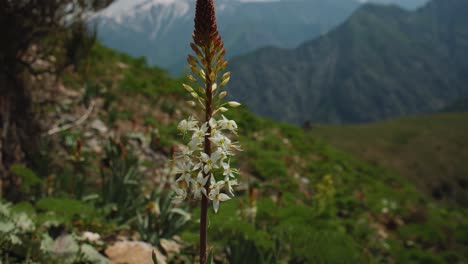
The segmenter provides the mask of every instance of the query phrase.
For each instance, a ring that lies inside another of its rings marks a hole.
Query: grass
[[[466,163],[468,159],[468,113],[442,113],[430,115],[407,117],[371,124],[335,126],[320,125],[313,128],[310,133],[329,142],[338,147],[374,164],[384,166],[392,169],[410,180],[421,190],[437,199],[458,203],[466,206],[468,202],[468,167]]]

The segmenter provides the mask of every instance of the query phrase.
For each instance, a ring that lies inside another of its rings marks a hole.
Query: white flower
[[[228,192],[232,197],[234,197],[234,193],[233,186],[237,186],[238,184],[237,180],[225,180],[225,186],[227,186]]]
[[[187,120],[185,120],[185,119],[181,121],[180,122],[177,127],[178,130],[183,133],[185,133],[188,131],[194,130],[198,129],[196,128],[198,121],[197,121],[192,117],[191,117]]]
[[[221,190],[217,189],[213,189],[210,193],[210,198],[213,202],[213,207],[216,214],[218,210],[220,202],[223,202],[228,200],[231,199],[228,195],[218,192]]]
[[[178,152],[176,158],[183,158],[185,160],[189,160],[191,155],[193,154],[194,150],[192,147],[193,146],[187,145],[189,146],[184,146],[180,152]]]
[[[230,149],[235,149],[239,151],[242,151],[242,149],[239,144],[240,143],[234,142],[236,143],[231,143],[229,146]]]
[[[224,162],[228,157],[230,154],[230,152],[222,149],[219,149],[212,154],[212,155],[220,157],[219,158],[218,160],[222,168],[225,164],[225,162]]]
[[[210,196],[213,193],[218,192],[224,187],[225,183],[224,181],[220,181],[216,182],[216,180],[214,176],[213,175],[210,179]],[[210,199],[212,199],[211,197]]]
[[[201,153],[201,159],[204,164],[204,165],[203,169],[205,173],[209,173],[212,169],[220,167],[217,165],[217,161],[218,161],[220,156],[216,152],[212,154],[211,157],[209,156],[205,153]]]
[[[201,128],[195,128],[192,138],[189,144],[193,149],[195,149],[203,142],[205,137],[207,134],[208,127],[205,122],[205,124],[203,124]]]
[[[192,181],[193,190],[193,194],[195,199],[200,199],[202,192],[206,197],[207,195],[206,190],[204,186],[205,186],[207,181],[208,181],[208,175],[207,177],[203,177],[203,175],[201,171],[198,174],[197,179]]]
[[[173,202],[176,203],[180,203],[186,199],[187,195],[187,191],[185,189],[179,188],[177,188],[174,190],[176,194],[177,195],[173,198]]]
[[[218,131],[216,134],[211,137],[210,138],[211,141],[218,147],[225,151],[229,150],[231,144],[231,140],[227,137],[222,134],[222,133]]]
[[[209,121],[209,125],[211,129],[216,129],[217,127],[217,121],[213,118],[212,117]]]
[[[218,125],[223,129],[229,130],[230,131],[234,133],[236,133],[236,131],[238,127],[235,121],[227,119],[223,114],[222,116],[223,120],[218,120]]]
[[[177,173],[181,173],[181,175],[176,181],[178,182],[182,180],[185,180],[186,184],[190,184],[192,174],[191,176],[191,174],[193,170],[192,167],[193,166],[192,162],[184,160],[183,162],[180,162],[176,165],[178,166]]]
[[[223,171],[224,169],[223,175],[225,176],[225,180],[230,178],[235,178],[235,174],[237,174],[239,173],[237,169],[235,169],[231,168],[229,163],[225,163],[221,166],[223,166]]]

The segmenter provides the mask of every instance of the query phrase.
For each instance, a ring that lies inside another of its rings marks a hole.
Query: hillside
[[[372,163],[390,168],[412,181],[418,188],[436,199],[451,202],[456,202],[463,206],[468,206],[468,168],[465,164],[468,157],[468,113],[448,113],[423,116],[407,117],[373,124],[340,126],[315,126],[310,133],[315,136],[322,138],[334,145]]]
[[[198,203],[188,203],[178,206],[171,203],[169,185],[176,178],[170,158],[172,150],[180,145],[181,138],[176,129],[179,120],[196,112],[184,103],[187,98],[179,80],[171,79],[164,70],[149,67],[143,59],[137,60],[98,45],[87,62],[76,71],[70,69],[58,84],[58,90],[51,94],[49,103],[41,106],[45,114],[43,125],[66,124],[82,116],[86,117],[83,122],[66,130],[45,133],[42,161],[38,168],[19,164],[13,169],[22,181],[20,193],[25,199],[12,205],[0,200],[0,257],[11,262],[29,260],[45,263],[67,263],[78,262],[107,263],[138,256],[137,250],[125,248],[114,249],[115,244],[139,241],[157,249],[160,263],[194,263],[197,247]],[[418,192],[408,180],[381,166],[364,162],[331,146],[314,135],[298,127],[258,117],[245,108],[229,112],[239,127],[240,143],[244,149],[233,162],[241,169],[241,184],[237,189],[235,198],[222,204],[218,214],[210,213],[209,242],[213,246],[217,261],[227,263],[462,263],[468,261],[467,248],[468,226],[465,220],[468,213],[465,208],[440,204],[430,197]],[[97,240],[89,240],[87,232],[98,236]]]
[[[433,0],[424,7],[413,12],[406,11],[395,6],[381,6],[369,4],[361,7],[344,23],[329,33],[313,41],[308,42],[293,50],[270,48],[264,48],[232,60],[233,81],[233,97],[244,102],[257,114],[279,120],[299,124],[306,121],[336,123],[357,123],[374,121],[411,114],[438,111],[460,98],[467,96],[468,79],[464,73],[468,72],[467,56],[468,42],[468,20],[464,10],[468,10],[468,2],[463,0]]]

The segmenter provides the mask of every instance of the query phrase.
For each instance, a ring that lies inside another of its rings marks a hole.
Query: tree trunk
[[[9,76],[4,73],[0,72],[0,188],[0,196],[12,200],[19,198],[18,186],[18,182],[10,171],[10,166],[15,163],[31,163],[38,152],[38,147],[40,128],[32,110],[32,99],[28,89],[26,89],[22,78],[19,74],[14,77]]]

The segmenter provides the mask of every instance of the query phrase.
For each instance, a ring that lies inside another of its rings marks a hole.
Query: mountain
[[[302,43],[325,33],[345,20],[362,2],[358,0],[216,0],[219,28],[223,36],[230,57],[248,52],[264,46],[275,46],[283,48],[293,48]],[[150,64],[161,66],[169,70],[174,74],[181,74],[184,70],[186,54],[190,52],[188,45],[193,28],[194,0],[120,0],[104,11],[96,15],[92,21],[97,22],[98,36],[101,41],[108,46],[137,57],[145,56]],[[397,4],[407,8],[413,9],[423,4],[428,0],[371,0],[383,4]]]
[[[367,4],[358,9],[347,21],[329,33],[315,40],[307,42],[294,49],[264,48],[232,60],[231,65],[233,76],[231,85],[233,97],[244,102],[257,114],[279,120],[295,123],[302,123],[306,121],[339,123],[368,122],[417,113],[438,111],[460,98],[468,97],[468,18],[465,13],[468,8],[468,0],[434,0],[422,8],[412,12],[393,6],[382,6]]]
[[[372,3],[388,5],[395,5],[408,9],[415,9],[427,3],[427,0],[358,0],[362,3]]]
[[[273,45],[285,48],[293,48],[303,42],[325,33],[330,29],[342,22],[360,5],[356,0],[307,0],[260,2],[249,2],[241,0],[216,0],[219,28],[228,51],[228,56],[239,55],[267,45]],[[105,45],[137,57],[145,56],[150,64],[161,66],[176,74],[181,74],[184,70],[186,56],[190,51],[189,44],[193,28],[194,0],[139,0],[130,5],[128,1],[120,1],[95,16],[93,21],[97,23],[98,37]]]

